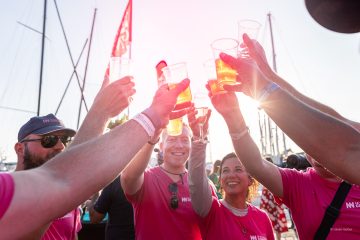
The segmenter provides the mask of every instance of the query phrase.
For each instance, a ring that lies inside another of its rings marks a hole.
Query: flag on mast
[[[131,52],[132,30],[132,0],[129,0],[128,4],[127,5],[119,27],[116,35],[111,53],[111,57],[120,57],[126,53],[128,50],[129,56],[128,54],[130,60],[131,58]],[[110,67],[108,63],[108,65],[105,74],[105,76],[109,76]]]
[[[130,43],[131,45],[132,37],[132,0],[129,0],[128,4],[126,8],[119,28],[116,35],[112,51],[111,56],[119,57],[126,53],[129,49],[129,58],[131,58]]]

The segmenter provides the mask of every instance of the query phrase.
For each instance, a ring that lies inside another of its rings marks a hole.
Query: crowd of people
[[[76,239],[81,226],[78,206],[100,190],[105,188],[97,202],[88,207],[93,222],[100,222],[108,212],[109,216],[108,232],[113,228],[123,228],[129,239],[274,239],[273,226],[266,212],[250,203],[259,182],[270,192],[277,203],[286,205],[291,211],[300,239],[357,239],[360,235],[360,179],[358,162],[360,157],[360,123],[346,119],[331,108],[305,96],[272,71],[267,61],[262,46],[245,34],[243,40],[249,52],[249,58],[235,58],[224,53],[220,54],[220,59],[237,71],[238,85],[224,87],[226,93],[214,95],[209,90],[209,96],[216,111],[223,117],[233,144],[234,152],[228,154],[219,162],[215,185],[209,180],[206,171],[206,141],[200,141],[199,120],[193,107],[173,114],[178,95],[190,85],[187,78],[171,90],[166,84],[158,89],[149,107],[125,123],[104,134],[107,122],[127,107],[136,91],[132,77],[125,77],[112,83],[105,77],[103,85],[78,132],[65,127],[53,114],[31,118],[19,131],[15,148],[18,158],[18,164],[15,172],[0,174],[0,239]],[[304,150],[311,166],[304,171],[281,168],[264,159],[249,133],[235,92],[241,92],[259,102],[261,107],[276,124],[299,146]],[[181,135],[170,136],[165,128],[170,118],[176,118],[188,114],[189,126],[184,125]],[[159,143],[162,160],[158,166],[147,168],[154,146]],[[124,225],[117,225],[115,215],[124,214],[129,218]],[[202,133],[207,136],[208,122],[212,113],[208,111]],[[334,195],[343,195],[339,205],[332,205]],[[328,214],[331,209],[334,216],[331,223],[327,222]],[[347,191],[339,191],[345,184]],[[72,136],[74,140],[65,148]],[[119,206],[124,201],[127,205]]]

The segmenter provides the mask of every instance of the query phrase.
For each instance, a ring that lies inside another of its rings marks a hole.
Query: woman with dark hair
[[[199,225],[203,239],[232,239],[236,238],[243,239],[274,239],[274,235],[271,223],[266,213],[258,208],[250,204],[251,199],[257,191],[257,183],[248,173],[235,153],[231,153],[225,156],[221,162],[219,180],[220,185],[224,198],[220,200],[213,196],[210,186],[205,174],[205,152],[206,144],[193,142],[193,146],[189,163],[189,180],[190,194],[193,208],[199,217]]]

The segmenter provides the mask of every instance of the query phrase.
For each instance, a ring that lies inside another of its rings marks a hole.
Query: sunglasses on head
[[[178,208],[179,200],[177,195],[178,191],[178,187],[176,183],[173,183],[169,184],[168,188],[171,194],[170,202],[170,206],[172,209],[176,209]]]
[[[25,139],[19,142],[21,142],[21,143],[25,142],[40,141],[43,148],[51,148],[55,146],[58,142],[60,140],[63,144],[65,146],[71,141],[71,137],[69,136],[60,136],[52,135],[49,135],[45,136],[41,137],[43,138],[33,139]]]

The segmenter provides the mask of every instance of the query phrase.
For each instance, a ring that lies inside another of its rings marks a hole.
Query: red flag
[[[125,54],[128,49],[130,46],[132,39],[132,0],[129,0],[128,4],[123,15],[121,23],[117,32],[112,50],[111,55],[113,57],[120,57],[124,54]],[[109,77],[109,63],[108,65],[105,73],[105,77]],[[131,58],[131,55],[129,51],[129,58]]]
[[[119,28],[116,35],[112,51],[111,56],[115,56],[119,57],[123,55],[128,49],[131,43],[132,39],[132,0],[129,0],[128,4],[126,8]]]

